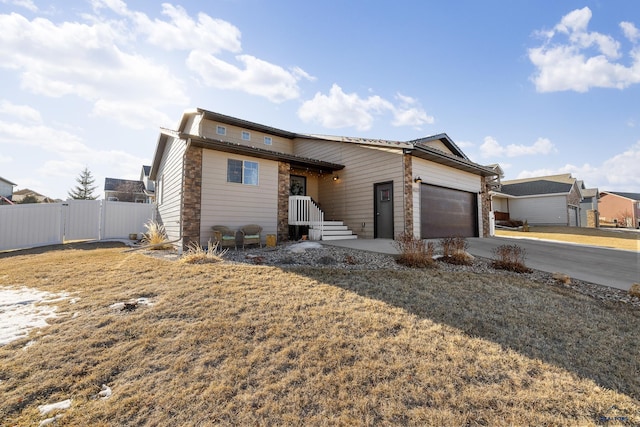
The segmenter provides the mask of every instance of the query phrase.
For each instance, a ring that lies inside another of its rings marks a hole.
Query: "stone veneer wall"
[[[594,210],[587,210],[586,214],[587,216],[587,225],[585,225],[589,228],[596,228],[599,226],[598,223],[598,211]]]
[[[482,219],[482,229],[480,235],[482,237],[490,237],[490,222],[489,213],[491,210],[491,200],[490,191],[491,177],[487,177],[481,176],[481,186],[482,190],[480,195],[481,199]]]
[[[289,240],[288,209],[289,205],[290,183],[290,164],[283,162],[278,162],[278,202],[277,225],[277,237],[280,242]]]
[[[409,154],[403,154],[404,176],[403,190],[404,196],[404,232],[410,233],[412,236],[414,233],[413,208],[413,182],[412,161],[413,157]]]
[[[185,152],[184,163],[183,189],[182,224],[183,248],[185,248],[191,243],[195,243],[200,244],[201,205],[202,183],[202,167],[203,149],[189,146]]]

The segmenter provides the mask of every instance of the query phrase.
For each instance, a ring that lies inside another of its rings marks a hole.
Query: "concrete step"
[[[323,235],[322,241],[323,240],[342,240],[353,239],[357,239],[357,235],[351,234],[349,235]]]
[[[348,227],[344,225],[334,225],[332,226],[324,226],[323,228],[324,232],[331,231],[341,231],[348,230]]]
[[[323,235],[350,235],[354,233],[352,231],[347,229],[341,230],[326,230],[326,228],[323,232]]]

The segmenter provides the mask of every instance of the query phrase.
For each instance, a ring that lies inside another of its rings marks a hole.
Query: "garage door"
[[[421,185],[421,237],[425,239],[455,236],[478,237],[477,214],[477,195],[473,193],[425,184]]]

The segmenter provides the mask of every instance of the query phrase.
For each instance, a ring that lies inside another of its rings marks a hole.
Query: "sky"
[[[640,192],[640,3],[636,0],[449,0],[348,0],[299,1],[287,0],[230,0],[158,2],[127,2],[120,0],[0,0],[0,176],[16,184],[15,190],[27,188],[53,198],[66,199],[84,167],[88,168],[95,180],[95,195],[103,197],[104,178],[139,179],[142,165],[151,165],[161,127],[175,129],[185,109],[201,108],[293,132],[407,141],[445,132],[471,160],[482,165],[499,164],[505,172],[503,180],[567,173],[602,191]]]

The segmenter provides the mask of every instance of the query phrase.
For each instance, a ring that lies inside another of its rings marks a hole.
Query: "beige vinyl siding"
[[[295,141],[295,155],[325,160],[345,165],[344,169],[336,172],[332,175],[324,175],[319,178],[319,202],[326,219],[341,220],[361,238],[374,238],[374,184],[392,181],[394,196],[394,234],[398,235],[404,231],[404,208],[402,150],[392,149],[337,142],[299,139]],[[333,175],[339,176],[339,180],[333,181]],[[361,223],[365,223],[364,229]]]
[[[292,154],[293,152],[292,141],[288,139],[273,135],[226,124],[219,122],[207,120],[202,120],[200,127],[201,136],[209,138],[220,139],[226,141],[283,153]],[[226,135],[218,135],[216,131],[218,125],[226,128]],[[242,140],[242,132],[247,130],[250,134],[250,141]],[[272,138],[272,144],[267,146],[264,142],[264,136],[268,136]]]
[[[451,151],[442,141],[438,140],[433,140],[435,141],[430,141],[423,144],[431,148],[433,148],[448,154],[453,154]]]
[[[201,232],[201,244],[205,244],[212,236],[211,227],[215,225],[224,225],[234,230],[248,224],[258,224],[263,227],[262,238],[264,244],[266,234],[277,234],[278,162],[219,152],[211,150],[204,150],[202,162]],[[242,160],[255,162],[259,163],[259,177],[258,186],[227,182],[227,162],[230,158],[236,160]]]
[[[412,167],[414,178],[418,176],[422,179],[422,183],[444,187],[468,192],[478,194],[481,190],[482,185],[480,176],[426,160],[413,157],[413,162]],[[419,220],[422,207],[420,205],[420,195],[418,191],[418,194],[414,193],[414,234],[420,235],[420,228],[421,222],[415,220],[417,211]],[[477,197],[477,212],[478,230],[482,230],[482,212],[481,197]]]
[[[509,199],[509,206],[510,218],[522,220],[527,220],[530,225],[568,225],[567,199],[565,195],[552,195],[549,196],[518,198]]]
[[[504,212],[509,212],[509,204],[508,199],[494,196],[492,199],[492,209],[493,211]]]
[[[158,204],[158,220],[165,228],[169,240],[172,241],[180,238],[182,193],[183,161],[186,145],[184,140],[168,137],[168,141],[166,145],[157,175],[156,183],[160,185],[155,188],[163,194],[156,194],[159,203],[161,197],[163,202]]]
[[[184,133],[191,135],[198,135],[200,127],[202,116],[198,114],[193,114],[189,116],[183,130]]]

